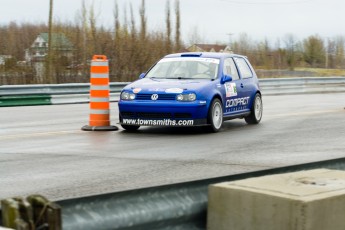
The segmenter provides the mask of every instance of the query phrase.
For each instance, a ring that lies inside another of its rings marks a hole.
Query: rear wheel
[[[261,121],[263,110],[263,105],[261,96],[258,92],[255,96],[255,98],[252,106],[250,116],[249,114],[246,118],[245,116],[245,121],[249,124],[257,124]]]
[[[217,132],[221,129],[223,122],[223,106],[221,102],[218,98],[216,98],[212,101],[208,114],[208,121],[210,125],[208,128],[210,132]]]

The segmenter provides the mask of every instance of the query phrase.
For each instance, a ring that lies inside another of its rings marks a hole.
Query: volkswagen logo
[[[152,94],[151,99],[152,100],[157,100],[158,98],[158,94]]]

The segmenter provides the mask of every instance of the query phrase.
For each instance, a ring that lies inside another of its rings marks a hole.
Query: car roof
[[[208,52],[186,52],[182,53],[176,53],[167,55],[163,58],[167,58],[184,57],[192,57],[209,58],[218,58],[216,59],[227,57],[241,57],[248,58],[246,57],[241,55],[230,53],[226,53]]]

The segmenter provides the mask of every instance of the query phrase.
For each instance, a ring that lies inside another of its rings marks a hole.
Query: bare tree
[[[324,66],[325,60],[325,49],[323,40],[318,36],[317,35],[315,36],[311,36],[304,40],[303,44],[304,50],[304,60],[312,67],[319,67]]]
[[[254,49],[253,46],[255,44],[252,40],[247,33],[240,33],[237,41],[233,42],[233,49],[235,53],[238,53],[243,55],[250,56],[252,53]]]
[[[343,36],[337,36],[335,39],[335,67],[338,68],[345,68],[345,37]]]
[[[85,2],[85,0],[82,1],[81,12],[81,18],[82,42],[82,63],[86,62],[87,58],[88,59],[87,55],[88,55],[87,49],[88,29],[87,14],[88,14]]]
[[[175,8],[176,24],[175,28],[176,32],[175,37],[175,49],[178,53],[181,49],[181,34],[180,30],[181,24],[180,7],[180,5],[179,0],[175,0]]]
[[[52,43],[53,19],[53,0],[50,0],[49,17],[48,24],[49,28],[48,37],[48,52],[47,57],[48,55],[48,60],[46,68],[46,74],[48,81],[48,83],[52,83],[50,84],[56,83],[56,79],[54,74],[52,72],[53,55],[52,50]]]
[[[165,38],[166,44],[166,49],[165,47],[166,53],[171,53],[171,26],[170,5],[170,1],[168,0],[166,2],[166,40]]]
[[[140,16],[141,27],[140,30],[140,37],[143,42],[146,39],[147,27],[146,9],[146,7],[145,0],[142,0],[142,3],[139,10]]]
[[[296,65],[296,50],[297,40],[293,34],[289,34],[285,35],[284,41],[286,49],[286,57],[287,63],[288,65],[290,70],[294,70],[294,69]]]
[[[92,41],[92,45],[90,48],[90,53],[89,55],[91,56],[98,53],[99,51],[98,39],[97,34],[97,19],[99,15],[98,13],[97,16],[95,10],[95,6],[93,3],[90,7],[89,14],[90,36]]]
[[[189,31],[188,38],[189,36],[188,44],[189,42],[189,45],[197,44],[199,43],[203,43],[204,41],[205,40],[201,37],[200,32],[198,26],[193,26]]]
[[[259,60],[258,61],[256,64],[260,66],[261,66],[266,69],[271,68],[272,68],[272,53],[270,49],[269,44],[267,39],[265,39],[265,40],[259,43],[258,42],[257,49],[257,55]]]
[[[136,30],[136,26],[134,14],[133,9],[132,3],[130,3],[130,19],[131,23],[129,24],[131,24],[130,28],[131,26],[131,30],[130,32],[132,36],[132,39],[134,39],[136,35],[137,31]]]

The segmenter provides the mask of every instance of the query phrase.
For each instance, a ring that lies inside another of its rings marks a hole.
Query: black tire
[[[249,115],[246,117],[245,118],[246,123],[251,124],[257,124],[261,121],[263,112],[263,105],[261,96],[258,92],[255,96],[252,106],[250,115]]]
[[[141,126],[133,125],[125,125],[121,124],[122,128],[123,128],[128,131],[135,131],[139,129],[140,127]]]
[[[208,128],[208,131],[215,133],[221,130],[223,123],[223,106],[221,102],[218,98],[214,98],[212,102],[209,109],[208,114],[208,119],[207,119],[210,126],[206,127]]]
[[[135,131],[139,129],[141,127],[137,125],[127,125],[121,124],[121,127],[125,129],[126,130],[131,131]],[[119,117],[120,123],[122,123],[122,118],[120,114]]]

